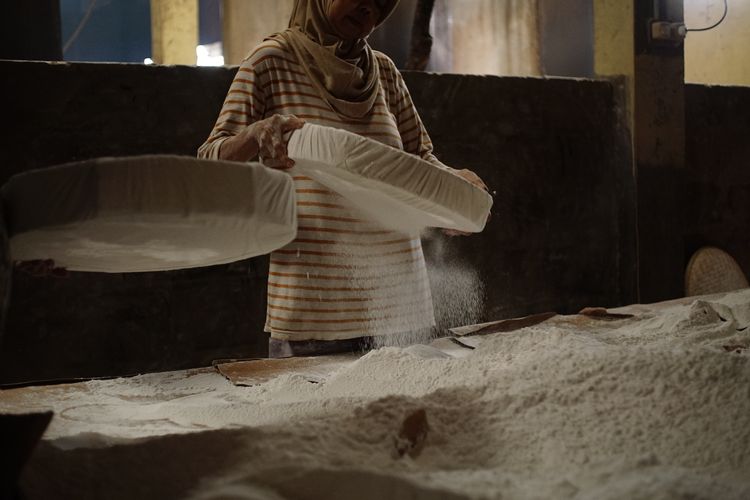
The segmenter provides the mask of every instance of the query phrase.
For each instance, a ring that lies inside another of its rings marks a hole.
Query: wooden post
[[[194,65],[196,61],[196,47],[198,43],[198,5],[197,0],[151,0],[152,52],[152,60],[158,64],[175,64]]]
[[[412,28],[410,50],[405,69],[424,71],[429,63],[430,56],[433,40],[429,30],[434,4],[434,0],[418,0],[415,10],[414,22]]]
[[[632,139],[633,173],[636,187],[637,251],[637,285],[639,302],[655,302],[683,296],[683,276],[686,263],[683,210],[686,203],[684,190],[685,139],[684,86],[684,46],[681,42],[663,43],[651,39],[649,25],[653,19],[674,23],[683,22],[683,0],[595,0],[595,71],[600,75],[624,75],[627,95],[626,109]]]

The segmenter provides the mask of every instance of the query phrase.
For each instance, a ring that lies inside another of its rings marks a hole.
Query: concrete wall
[[[711,84],[738,85],[750,86],[750,59],[747,54],[747,49],[750,45],[750,3],[746,0],[728,0],[728,15],[724,21],[714,29],[703,32],[690,32],[686,38],[685,49],[685,79],[689,82]],[[688,28],[700,28],[710,26],[720,19],[724,10],[724,3],[720,0],[684,0],[685,20]]]
[[[451,67],[445,70],[456,73],[529,76],[542,74],[540,56],[540,43],[538,21],[538,0],[473,0],[458,2],[446,0],[437,0],[443,3],[442,15],[448,19],[450,41]]]
[[[290,0],[275,0],[271,2],[264,0],[222,0],[222,9],[223,52],[226,64],[237,65],[248,55],[249,51],[269,35],[287,28],[294,2]]]
[[[618,85],[605,81],[555,80],[405,73],[405,78],[436,145],[437,154],[450,166],[474,168],[496,192],[496,208],[485,233],[467,238],[448,239],[438,234],[424,241],[442,326],[454,326],[456,321],[497,319],[550,310],[573,312],[586,305],[611,306],[633,302],[635,295],[634,197],[628,134],[622,126]],[[74,273],[68,278],[35,278],[15,272],[3,348],[0,357],[0,380],[104,375],[205,365],[217,357],[263,356],[266,337],[262,332],[267,259],[260,258],[224,266],[171,272],[118,275]],[[14,128],[3,137],[4,160],[1,179],[23,170],[97,156],[154,153],[193,154],[211,129],[234,69],[126,65],[14,63],[0,61],[0,71],[14,77],[3,82],[2,99]]]

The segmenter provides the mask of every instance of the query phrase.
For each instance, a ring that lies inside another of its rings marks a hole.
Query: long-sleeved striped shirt
[[[275,338],[282,340],[330,340],[399,333],[433,326],[434,318],[429,284],[419,235],[398,233],[371,221],[344,198],[309,178],[292,172],[296,189],[299,227],[297,238],[287,246],[272,253],[269,272],[266,329]],[[278,114],[293,114],[312,123],[347,130],[436,162],[429,137],[417,113],[403,79],[391,60],[382,53],[375,52],[380,68],[380,91],[372,111],[361,119],[345,118],[336,113],[318,94],[292,51],[279,41],[269,40],[257,47],[241,65],[235,77],[213,130],[198,152],[199,157],[217,159],[222,142],[256,121]]]

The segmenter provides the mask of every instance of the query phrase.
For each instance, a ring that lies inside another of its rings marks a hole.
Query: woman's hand
[[[488,192],[490,191],[487,186],[477,174],[470,170],[466,169],[460,170],[454,170],[454,173],[460,177],[466,180],[472,184]],[[443,233],[451,237],[456,236],[467,236],[473,233],[471,233],[460,231],[453,229],[443,229]],[[489,214],[488,219],[489,221]]]
[[[477,174],[470,170],[466,169],[456,170],[455,174],[471,183],[472,184],[488,192],[490,191],[487,186]]]
[[[272,168],[287,169],[294,166],[294,161],[288,158],[286,133],[300,128],[305,124],[304,120],[292,115],[281,115],[277,114],[249,125],[239,134],[228,139],[222,144],[219,155],[221,159],[236,161],[248,161],[258,156],[263,164]]]
[[[68,270],[62,267],[56,267],[54,260],[50,259],[34,259],[36,260],[19,261],[15,261],[14,265],[17,270],[34,277],[48,277],[48,276],[60,278],[68,277]]]
[[[269,118],[254,123],[247,127],[248,133],[258,145],[258,155],[261,162],[265,165],[274,168],[287,169],[294,166],[294,161],[288,157],[287,147],[288,137],[283,136],[288,132],[301,128],[305,122],[293,115],[274,115]]]

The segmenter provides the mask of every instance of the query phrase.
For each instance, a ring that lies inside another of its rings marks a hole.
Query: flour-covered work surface
[[[251,386],[237,386],[213,369],[151,375],[62,386],[6,390],[0,393],[0,412],[17,412],[52,409],[56,414],[23,479],[28,498],[65,498],[446,499],[747,499],[750,495],[750,288],[738,292],[614,310],[608,315],[557,316],[518,330],[462,337],[474,350],[443,340],[430,345],[379,349],[311,377],[297,370]]]

